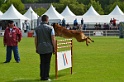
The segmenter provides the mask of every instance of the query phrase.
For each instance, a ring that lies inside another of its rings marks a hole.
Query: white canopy
[[[61,14],[63,16],[75,16],[75,14],[70,10],[68,6],[66,6],[66,7]]]
[[[44,15],[48,15],[50,20],[55,20],[53,19],[57,20],[55,19],[60,19],[60,20],[64,18],[61,14],[58,13],[52,5],[51,5],[49,9],[44,13]]]
[[[24,16],[16,10],[16,9],[12,4],[7,11],[2,15],[0,19],[3,20],[9,20],[18,19],[22,19],[27,20],[28,18]]]
[[[3,14],[0,10],[0,18]]]
[[[22,28],[22,24],[24,20],[31,20],[29,19],[21,14],[21,12],[20,14],[12,4],[7,11],[0,17],[0,20],[13,20],[15,22],[16,26],[18,26],[21,30]]]
[[[91,6],[88,10],[83,16],[99,16],[99,15],[95,10],[92,5]]]
[[[3,15],[3,14],[0,10],[0,16]]]
[[[109,15],[124,15],[124,14],[118,6],[117,4],[116,6],[113,10]]]
[[[32,29],[36,27],[37,25],[37,20],[39,16],[35,13],[31,7],[30,7],[24,15],[25,16],[31,20],[30,23],[30,25]]]
[[[30,7],[24,15],[25,16],[29,18],[30,19],[38,19],[39,16],[35,13],[31,7]]]

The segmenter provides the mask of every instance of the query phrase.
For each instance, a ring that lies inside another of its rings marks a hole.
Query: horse
[[[55,36],[58,36],[66,38],[75,38],[78,42],[82,42],[86,41],[86,45],[88,46],[88,43],[93,42],[95,41],[90,38],[91,37],[85,36],[85,35],[82,31],[74,30],[69,30],[64,27],[63,27],[60,25],[56,23],[53,23],[52,25],[55,31]]]

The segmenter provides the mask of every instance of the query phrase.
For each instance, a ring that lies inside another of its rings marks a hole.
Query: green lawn
[[[55,57],[53,54],[51,64],[50,78],[52,79],[52,82],[124,82],[124,39],[119,39],[119,37],[91,37],[95,42],[88,45],[87,47],[86,44],[84,42],[82,43],[77,42],[74,38],[73,41],[73,72],[72,76],[70,73],[70,69],[63,70],[58,72],[58,79],[55,79]],[[39,79],[39,55],[35,53],[34,40],[34,38],[25,38],[27,37],[22,38],[22,40],[19,44],[19,51],[21,59],[21,61],[20,63],[16,63],[13,56],[11,62],[7,64],[3,64],[3,63],[5,60],[5,53],[6,49],[3,45],[3,39],[4,38],[0,37],[0,82],[37,82],[41,81]]]

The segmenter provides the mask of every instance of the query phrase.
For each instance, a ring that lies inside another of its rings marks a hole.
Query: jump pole
[[[70,68],[70,73],[72,74],[73,60],[73,43],[72,39],[65,39],[63,40],[56,40],[56,46],[55,59],[55,76],[56,80],[58,77],[58,73],[59,69],[58,71],[58,66],[59,62],[58,64],[59,59],[58,61],[57,56],[58,49],[62,49],[65,48],[63,49],[68,48],[71,50],[71,58],[70,56],[71,60],[71,66],[67,68]],[[66,69],[65,67],[64,69]],[[60,43],[59,44],[59,42],[60,42]]]

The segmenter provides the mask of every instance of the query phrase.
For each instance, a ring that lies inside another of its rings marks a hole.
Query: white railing
[[[88,36],[119,36],[119,30],[83,30],[84,34]]]

